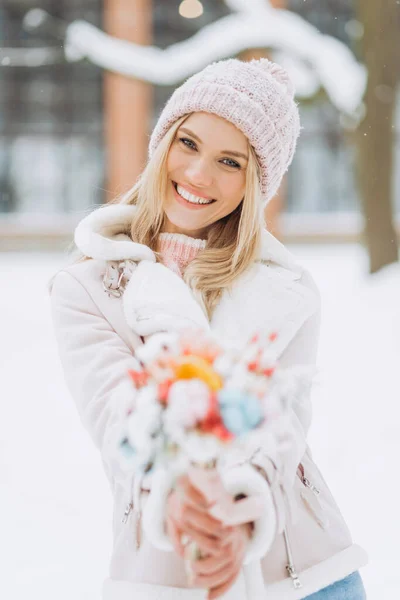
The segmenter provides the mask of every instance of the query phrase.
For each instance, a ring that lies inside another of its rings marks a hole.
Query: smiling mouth
[[[212,204],[217,201],[214,199],[208,200],[190,193],[184,188],[178,184],[176,182],[172,181],[174,187],[177,194],[184,200],[190,204],[200,206],[204,206]]]

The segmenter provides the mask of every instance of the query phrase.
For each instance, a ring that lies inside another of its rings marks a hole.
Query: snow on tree
[[[247,49],[264,47],[272,50],[274,59],[287,69],[293,80],[298,98],[312,97],[322,86],[335,107],[346,114],[354,114],[360,105],[366,88],[367,75],[365,67],[359,63],[346,45],[332,36],[324,35],[298,15],[289,11],[272,7],[269,0],[224,0],[233,13],[204,27],[189,39],[171,45],[164,50],[154,46],[145,46],[112,37],[87,22],[80,20],[72,22],[66,29],[65,53],[68,61],[77,61],[85,58],[103,68],[157,85],[176,85],[211,62],[234,56]]]

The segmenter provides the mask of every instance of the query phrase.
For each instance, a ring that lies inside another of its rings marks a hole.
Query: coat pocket
[[[300,463],[297,470],[298,477],[301,483],[300,494],[303,503],[306,509],[321,528],[325,530],[329,527],[329,521],[326,509],[325,510],[323,500],[321,497],[321,490],[308,478],[302,463]]]

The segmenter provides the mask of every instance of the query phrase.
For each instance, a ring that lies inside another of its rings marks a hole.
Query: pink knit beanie
[[[257,155],[261,168],[261,191],[265,205],[276,194],[284,174],[291,163],[300,129],[299,114],[294,98],[294,88],[285,70],[267,59],[253,60],[247,63],[236,59],[228,59],[211,64],[198,73],[192,76],[173,93],[162,112],[151,136],[149,147],[150,158],[172,124],[183,115],[194,112],[209,112],[220,116],[231,122],[247,136]]]

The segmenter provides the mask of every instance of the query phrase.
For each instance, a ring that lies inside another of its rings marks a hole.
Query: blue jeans
[[[366,592],[359,572],[357,571],[337,582],[324,588],[323,589],[304,598],[304,600],[366,600]]]

